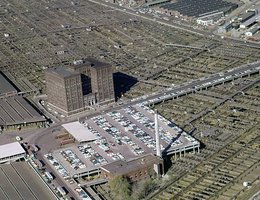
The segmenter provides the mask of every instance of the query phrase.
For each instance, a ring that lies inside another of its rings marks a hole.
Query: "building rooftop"
[[[11,143],[3,145],[0,146],[0,159],[6,158],[20,154],[26,153],[25,152],[25,151],[22,147],[19,142],[13,142],[15,143]]]
[[[102,62],[92,58],[89,58],[85,60],[90,63],[91,67],[96,68],[108,67],[112,66],[108,63]]]
[[[103,166],[100,168],[103,170],[114,175],[122,175],[127,174],[131,172],[137,170],[135,169],[140,169],[145,168],[152,165],[152,164],[156,164],[161,163],[159,162],[163,160],[152,154],[146,154],[146,155],[136,158],[127,161],[125,160],[121,160],[110,163]]]
[[[254,16],[255,14],[256,13],[252,11],[248,11],[250,12],[247,12],[238,17],[239,20],[243,21],[249,19],[249,18]]]
[[[0,99],[0,125],[14,125],[26,123],[41,122],[47,120],[37,112],[23,97],[19,96],[12,96],[14,97],[9,97]]]
[[[247,27],[252,24],[258,22],[260,22],[260,13],[258,13],[258,14],[252,17],[240,25],[240,26],[244,27],[242,26]]]
[[[53,193],[47,185],[42,180],[39,176],[31,167],[27,162],[14,162],[10,164],[4,164],[0,165],[1,188],[0,192],[1,200],[5,200],[10,199],[14,200],[23,199],[31,200],[44,199],[57,199]]]
[[[82,124],[78,122],[73,122],[71,123],[64,124],[62,125],[66,130],[66,131],[70,133],[77,141],[81,143],[81,142],[85,142],[92,141],[98,138],[88,129]]]
[[[0,84],[1,82],[0,87],[0,95],[3,94],[11,92],[15,92],[17,91],[11,83],[9,83],[9,82],[0,71]]]
[[[75,70],[75,69],[83,67],[89,67],[91,64],[89,61],[81,59],[82,60],[78,60],[72,61],[74,62],[67,67],[74,70]]]
[[[72,71],[64,67],[54,67],[56,68],[51,68],[46,71],[49,73],[51,73],[63,78],[69,77],[74,75],[78,75],[80,73],[73,71]]]
[[[231,8],[232,7],[237,7],[237,4],[232,3],[221,0],[195,0],[197,1],[191,0],[179,0],[179,1],[163,5],[160,7],[165,9],[177,11],[183,15],[188,16],[195,17],[199,17],[208,14],[216,12],[225,11]]]

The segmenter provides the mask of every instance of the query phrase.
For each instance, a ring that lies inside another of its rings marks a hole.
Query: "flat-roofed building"
[[[153,173],[154,169],[154,165],[160,165],[161,167],[161,172],[163,175],[163,159],[156,156],[152,154],[146,154],[146,155],[129,160],[119,160],[100,167],[101,171],[101,175],[102,175],[106,178],[113,179],[114,177],[122,175],[122,176],[126,177],[131,181],[136,181],[141,180],[149,176]]]
[[[0,163],[10,162],[11,161],[15,161],[24,158],[26,155],[26,153],[22,146],[21,146],[19,142],[15,142],[13,143],[5,144],[0,146]]]
[[[94,60],[88,59],[91,63],[90,72],[91,70],[91,82],[92,92],[96,97],[97,104],[98,103],[103,104],[110,103],[115,101],[115,97],[113,79],[113,70],[111,65],[110,64],[101,62]]]
[[[48,104],[56,110],[61,113],[67,116],[73,114],[80,112],[84,110],[83,92],[82,88],[81,75],[79,72],[72,71],[62,67],[58,67],[56,68],[49,69],[45,72],[46,80],[46,84],[48,99]]]
[[[107,63],[100,62],[94,59],[89,58],[85,60],[79,60],[75,61],[68,67],[64,68],[60,67],[46,70],[46,85],[47,89],[48,101],[49,105],[55,110],[62,114],[68,116],[82,111],[89,106],[97,104],[107,104],[115,101],[115,95],[113,81],[113,71],[112,66]]]
[[[68,133],[74,137],[79,143],[83,143],[93,141],[97,139],[97,137],[87,128],[84,125],[77,121],[78,122],[73,122],[61,125],[64,127]]]

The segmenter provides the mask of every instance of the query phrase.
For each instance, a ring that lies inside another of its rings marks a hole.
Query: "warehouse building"
[[[22,146],[21,146],[19,142],[13,142],[15,143],[11,143],[3,145],[0,146],[0,164],[3,163],[19,160],[25,158],[26,154],[26,153]]]
[[[260,26],[256,26],[258,27],[255,27],[249,31],[248,31],[244,34],[249,37],[253,36],[255,34],[260,30]]]
[[[244,29],[250,27],[259,22],[260,22],[260,13],[259,13],[255,15],[249,19],[245,21],[241,24],[240,23],[240,28]]]
[[[238,20],[242,23],[243,23],[248,20],[254,16],[255,16],[256,12],[254,11],[249,11],[247,12],[242,15],[238,17]]]
[[[203,17],[203,16],[212,15],[212,14],[221,12],[224,14],[230,12],[238,7],[238,5],[237,4],[221,0],[195,0],[197,1],[191,0],[180,0],[178,1],[160,6],[160,10],[166,14],[173,16],[178,16],[186,18]]]
[[[26,99],[21,96],[18,95],[17,90],[10,82],[1,72],[0,75],[0,127],[0,131],[10,129],[14,129],[18,128],[19,129],[25,126],[32,126],[30,125],[43,126],[46,122],[46,120],[44,116],[43,116],[37,111],[35,109]]]

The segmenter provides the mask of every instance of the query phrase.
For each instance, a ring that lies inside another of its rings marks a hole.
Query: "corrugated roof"
[[[177,11],[183,15],[190,16],[195,16],[197,17],[202,16],[207,13],[219,12],[220,11],[225,11],[230,8],[233,7],[237,7],[237,4],[221,0],[195,0],[197,1],[191,0],[179,0],[179,1],[163,5],[161,8]]]
[[[0,99],[0,125],[13,125],[25,123],[38,122],[45,121],[45,118],[38,113],[23,97],[19,96],[12,96],[14,97],[9,97]]]
[[[260,20],[260,13],[258,13],[258,14],[249,19],[243,23],[241,25],[246,27],[256,22],[259,22]]]

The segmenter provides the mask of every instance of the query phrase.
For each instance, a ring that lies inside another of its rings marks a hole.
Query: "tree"
[[[145,181],[142,185],[139,190],[137,199],[143,199],[156,188],[157,184],[156,184],[155,180],[149,179]]]
[[[126,178],[120,175],[121,176],[117,176],[109,182],[110,190],[111,188],[111,193],[114,199],[117,200],[130,200],[131,198],[131,188],[130,184]]]

